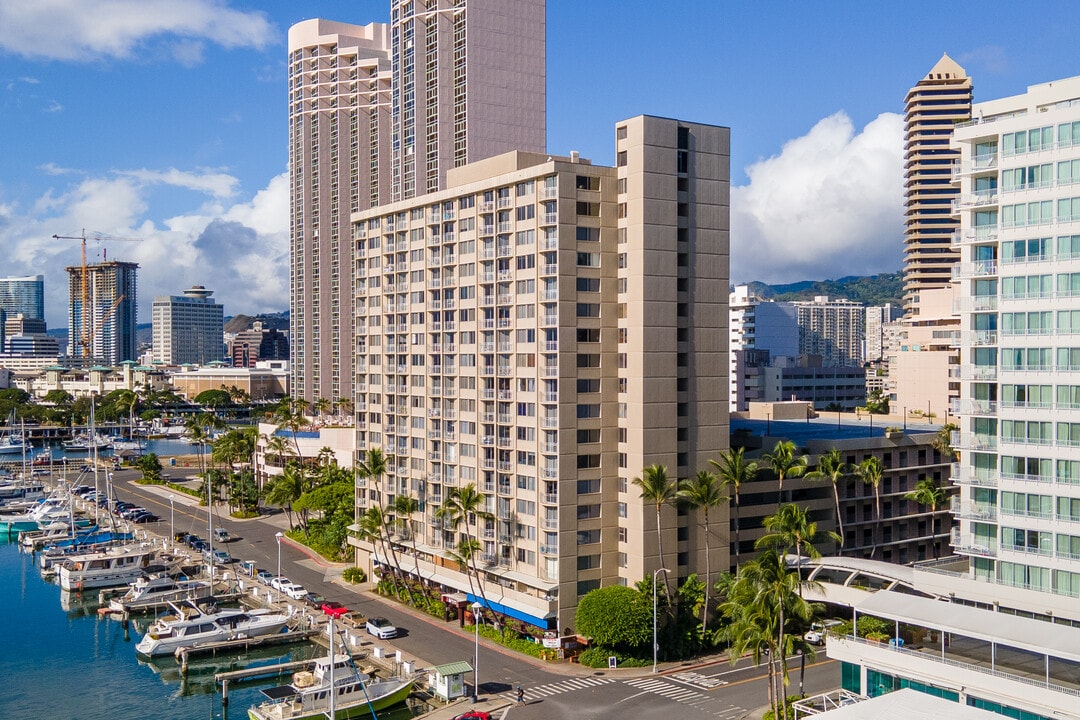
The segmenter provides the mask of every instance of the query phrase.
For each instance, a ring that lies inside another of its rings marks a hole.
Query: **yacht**
[[[328,716],[331,708],[329,688],[334,687],[333,715],[338,718],[353,718],[370,716],[376,712],[404,701],[409,694],[413,684],[412,679],[394,678],[365,682],[348,655],[336,654],[332,662],[329,657],[316,658],[314,672],[296,672],[291,684],[262,690],[269,700],[248,709],[249,720],[312,720]]]
[[[168,607],[170,603],[188,600],[193,601],[208,600],[214,593],[214,584],[209,579],[189,579],[185,577],[175,577],[162,570],[157,572],[148,572],[131,583],[124,594],[110,599],[108,608],[114,612],[143,612]]]
[[[19,502],[33,502],[46,497],[45,486],[41,481],[10,481],[0,483],[0,507]]]
[[[8,419],[6,427],[0,436],[0,456],[17,454],[21,455],[30,451],[31,447],[29,443],[25,441],[23,433],[15,431],[15,425],[16,415],[13,408]]]
[[[190,601],[182,604],[168,603],[174,612],[159,618],[152,623],[147,632],[135,647],[139,655],[152,656],[172,655],[179,649],[188,649],[213,643],[244,638],[254,638],[278,634],[286,625],[290,616],[267,609],[248,610],[196,605]]]
[[[63,442],[63,448],[67,451],[74,451],[78,452],[83,451],[103,450],[112,446],[112,441],[108,437],[95,432],[79,432],[74,434],[71,439]]]
[[[30,507],[21,511],[0,512],[0,533],[6,533],[10,535],[27,530],[37,530],[58,520],[68,520],[71,516],[70,502],[67,498],[50,497],[38,501]]]
[[[128,584],[142,575],[143,571],[157,559],[159,551],[148,544],[117,546],[70,556],[61,563],[59,570],[60,586],[67,591],[82,591],[95,588],[110,587]]]

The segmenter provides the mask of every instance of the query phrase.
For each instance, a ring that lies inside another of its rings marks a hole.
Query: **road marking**
[[[728,684],[728,681],[719,679],[701,674],[696,672],[689,671],[664,676],[666,677],[696,687],[708,690],[724,685]]]
[[[646,678],[627,679],[623,683],[642,691],[618,702],[623,702],[647,693],[655,694],[705,711],[710,711],[707,705],[715,705],[717,701],[714,697],[701,692],[668,682],[664,679]],[[713,714],[726,720],[745,714],[746,710],[740,707],[732,705],[725,705],[721,709],[711,710]],[[693,680],[696,673],[680,673],[691,676],[682,681]],[[711,689],[716,687],[723,682],[718,681]],[[711,679],[704,676],[700,677],[706,680]]]
[[[531,698],[542,698],[564,693],[576,691],[616,682],[614,678],[585,677],[587,678],[572,678],[536,687],[526,689],[526,702]],[[516,689],[504,693],[505,697],[516,700]]]

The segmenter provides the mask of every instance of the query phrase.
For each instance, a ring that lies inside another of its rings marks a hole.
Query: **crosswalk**
[[[623,683],[645,692],[653,693],[727,720],[738,717],[745,713],[744,709],[736,706],[719,702],[715,696],[658,678],[643,677],[628,679]]]
[[[526,702],[552,696],[563,693],[572,692],[615,682],[614,678],[600,677],[584,677],[582,678],[570,678],[542,686],[525,688],[525,694]],[[510,690],[503,695],[512,700],[516,699],[516,690]]]

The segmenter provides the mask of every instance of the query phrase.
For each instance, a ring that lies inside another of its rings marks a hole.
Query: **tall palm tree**
[[[632,483],[642,489],[640,497],[647,502],[654,505],[656,514],[656,523],[659,558],[659,567],[664,567],[665,557],[663,552],[661,518],[661,511],[664,505],[673,504],[677,498],[678,487],[676,481],[668,477],[666,466],[655,464],[643,468],[641,476],[633,478]],[[665,594],[666,600],[670,605],[671,597],[667,576],[671,573],[665,573]]]
[[[768,647],[770,667],[770,701],[776,718],[786,717],[786,687],[789,683],[786,651],[794,647],[787,625],[809,623],[820,607],[803,600],[800,588],[818,585],[802,580],[797,572],[789,570],[782,556],[773,549],[767,549],[755,560],[741,567],[737,576],[726,584],[727,598],[722,607],[725,616],[735,620],[733,632],[745,632],[752,643],[770,635]],[[747,642],[736,637],[740,646]],[[779,665],[778,670],[773,670],[774,663]]]
[[[485,607],[490,607],[476,561],[479,554],[480,541],[471,534],[469,519],[471,515],[478,528],[480,519],[490,519],[494,516],[486,510],[486,497],[478,490],[473,482],[464,486],[451,490],[442,504],[435,512],[436,518],[441,519],[455,530],[464,523],[465,543],[471,550],[468,555],[466,567],[471,566],[473,572],[476,576],[476,585]]]
[[[739,535],[740,523],[739,518],[740,498],[739,493],[742,485],[751,482],[755,479],[758,469],[757,463],[746,461],[744,457],[744,447],[729,449],[721,453],[719,460],[709,460],[710,464],[716,468],[719,481],[722,486],[729,488],[734,499],[735,563],[738,568],[740,553],[740,540]]]
[[[269,436],[264,435],[263,437],[265,444],[265,454],[274,456],[277,462],[283,466],[287,460],[288,456],[292,455],[292,449],[290,448],[286,439],[280,435],[274,434]]]
[[[383,501],[384,495],[381,485],[382,479],[389,470],[392,463],[392,457],[385,454],[381,448],[375,447],[369,447],[362,459],[355,467],[356,476],[370,479],[375,486],[380,508],[383,508]],[[383,557],[392,567],[392,571],[400,577],[402,572],[395,545],[389,537],[389,526],[393,521],[387,516],[380,532],[384,544],[389,553]],[[401,581],[411,601],[412,597],[411,589],[402,577]]]
[[[931,478],[924,476],[918,480],[913,490],[905,494],[906,499],[915,501],[920,505],[929,507],[931,512],[931,536],[935,535],[936,509],[946,500],[946,492]],[[935,559],[938,557],[938,545],[936,540],[931,540]]]
[[[296,456],[302,459],[302,454],[298,442],[297,434],[303,427],[307,427],[310,423],[304,412],[309,404],[305,401],[300,399],[292,400],[288,399],[281,403],[273,413],[272,422],[282,429],[288,430],[291,434],[295,448]]]
[[[817,550],[815,543],[828,536],[837,541],[839,537],[835,532],[818,532],[817,523],[810,520],[806,510],[794,504],[786,504],[779,507],[776,513],[768,516],[764,520],[764,526],[767,532],[755,542],[756,549],[768,548],[774,550],[783,557],[793,548],[796,553],[796,569],[801,573],[801,561],[803,554],[812,559],[821,557],[821,553]]]
[[[802,476],[808,467],[808,457],[805,455],[797,456],[797,447],[793,441],[787,440],[781,440],[776,443],[772,452],[764,454],[763,458],[770,466],[778,480],[778,490],[782,493],[784,478],[789,477],[794,478]]]
[[[416,533],[413,528],[411,518],[413,514],[419,511],[419,502],[408,495],[402,494],[395,496],[392,508],[399,528],[411,541],[415,566],[414,573],[417,580],[421,579],[418,554],[417,550]]]
[[[679,484],[678,498],[689,507],[702,510],[705,547],[705,563],[704,600],[702,610],[702,624],[701,633],[704,640],[708,622],[709,604],[709,589],[712,582],[711,577],[710,546],[709,536],[711,531],[709,516],[710,508],[718,506],[727,499],[723,491],[723,487],[715,474],[700,469],[693,480],[684,481]]]
[[[808,479],[821,480],[827,480],[831,482],[834,498],[840,548],[843,548],[843,526],[839,501],[838,484],[845,477],[853,473],[855,469],[852,465],[844,461],[840,452],[837,448],[832,448],[821,457],[816,468],[804,476]]]
[[[333,403],[335,414],[341,413],[345,415],[351,415],[353,411],[354,405],[353,401],[349,398],[337,398]]]
[[[880,486],[884,472],[884,467],[881,461],[875,456],[871,456],[864,459],[857,468],[856,473],[866,485],[870,485],[874,488],[875,498],[875,524],[873,533],[874,545],[871,553],[871,557],[876,554],[877,544],[877,526],[881,519],[880,496]]]
[[[304,493],[304,482],[302,476],[302,469],[293,462],[288,462],[283,472],[274,478],[268,485],[265,501],[270,505],[282,507],[287,515],[289,526],[293,527],[292,516],[292,504]]]

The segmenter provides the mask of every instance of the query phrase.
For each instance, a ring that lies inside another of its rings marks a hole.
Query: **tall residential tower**
[[[578,158],[515,151],[450,171],[446,190],[353,215],[357,252],[357,448],[380,447],[393,459],[380,481],[358,479],[356,507],[389,506],[400,493],[420,500],[407,529],[421,575],[466,594],[473,585],[446,556],[468,535],[480,543],[478,564],[494,608],[545,628],[571,626],[580,595],[606,584],[632,584],[663,566],[670,569],[672,582],[704,569],[705,533],[697,516],[664,506],[660,540],[655,508],[632,482],[650,465],[666,465],[668,477],[689,479],[727,446],[728,416],[726,408],[729,154],[729,129],[641,115],[616,125],[616,167],[597,166]],[[434,513],[455,489],[471,484],[484,496],[489,517],[455,527]],[[716,507],[710,517],[714,569],[727,568],[727,512]],[[361,539],[352,538],[362,565],[382,551]]]
[[[905,199],[904,304],[907,315],[919,314],[919,294],[921,290],[943,288],[949,284],[951,270],[959,256],[952,246],[952,236],[958,225],[952,213],[952,204],[959,191],[951,185],[953,164],[958,154],[949,144],[955,123],[971,118],[972,84],[964,69],[944,54],[933,69],[908,92],[905,98]]]
[[[107,365],[115,365],[126,360],[136,360],[137,263],[108,261],[84,266],[70,266],[66,268],[69,275],[69,339],[68,352],[71,357],[80,359],[84,364],[101,363]]]
[[[293,394],[308,400],[350,398],[353,394],[353,322],[354,248],[347,218],[352,213],[442,189],[448,169],[515,149],[544,152],[546,130],[545,0],[390,0],[391,22],[358,26],[320,20],[300,22],[289,30],[289,129],[291,197],[291,338],[293,349]]]

